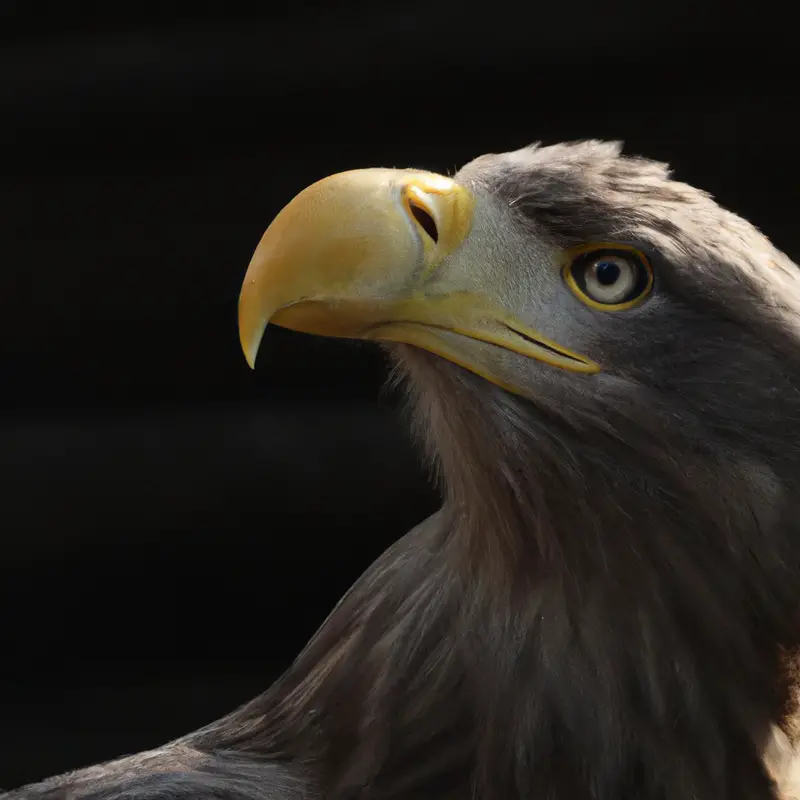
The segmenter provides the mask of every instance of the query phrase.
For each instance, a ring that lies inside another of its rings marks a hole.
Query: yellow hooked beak
[[[457,290],[443,291],[436,281],[437,268],[463,244],[471,232],[476,201],[470,191],[447,177],[414,170],[366,169],[340,173],[317,182],[301,192],[279,213],[258,244],[245,277],[239,301],[240,341],[249,366],[253,367],[267,323],[303,332],[327,336],[404,342],[432,351],[502,385],[481,360],[471,358],[467,349],[453,345],[463,337],[484,342],[576,372],[596,372],[598,366],[531,331],[493,304],[488,294]]]

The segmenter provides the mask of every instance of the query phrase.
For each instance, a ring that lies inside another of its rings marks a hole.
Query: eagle
[[[286,672],[260,696],[218,721],[157,749],[33,784],[0,796],[4,800],[434,800],[758,800],[793,796],[800,561],[800,271],[757,229],[697,188],[675,180],[665,164],[623,153],[620,143],[586,140],[483,155],[449,176],[416,169],[363,169],[334,174],[299,192],[269,225],[244,276],[239,303],[239,338],[252,367],[269,323],[309,334],[377,342],[392,360],[391,379],[404,388],[412,427],[441,491],[442,507],[395,543],[357,580]]]

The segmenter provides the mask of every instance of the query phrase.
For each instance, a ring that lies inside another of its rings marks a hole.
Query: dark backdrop
[[[235,310],[241,278],[260,235],[278,209],[310,181],[342,169],[374,165],[452,169],[483,152],[579,137],[623,138],[629,150],[672,162],[680,177],[705,187],[760,226],[790,253],[800,253],[794,25],[765,14],[749,19],[707,4],[487,3],[485,11],[461,2],[290,3],[281,6],[120,0],[95,4],[4,0],[0,5],[0,520],[2,535],[0,576],[0,787],[161,743],[208,721],[264,688],[295,654],[352,580],[382,549],[436,506],[390,395],[380,393],[385,364],[372,349],[270,330],[255,375],[248,370],[238,347]]]

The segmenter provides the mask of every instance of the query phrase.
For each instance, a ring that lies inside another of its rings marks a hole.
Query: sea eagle
[[[254,253],[240,293],[239,320],[242,347],[252,366],[268,323],[313,334],[371,340],[385,348],[407,393],[413,424],[441,486],[443,506],[385,552],[351,588],[284,675],[265,693],[228,716],[159,749],[48,780],[1,796],[3,800],[666,800],[757,800],[792,795],[794,661],[800,596],[800,271],[753,226],[651,160],[623,155],[617,143],[585,141],[481,156],[450,177],[419,170],[364,169],[332,175],[303,190],[275,217]]]

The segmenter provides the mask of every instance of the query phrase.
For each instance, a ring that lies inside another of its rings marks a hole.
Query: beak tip
[[[240,329],[240,341],[246,361],[251,370],[255,370],[255,365],[259,349],[264,333],[266,326],[266,321],[259,325],[257,330],[248,335]]]

